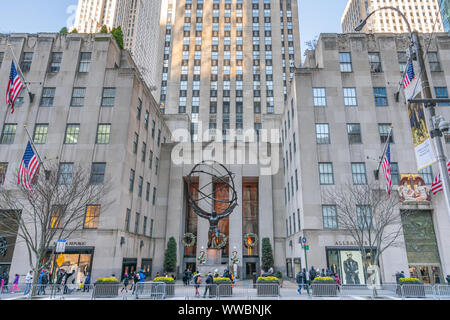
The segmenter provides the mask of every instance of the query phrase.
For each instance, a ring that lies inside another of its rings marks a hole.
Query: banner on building
[[[432,145],[426,121],[425,112],[423,104],[411,103],[408,106],[408,112],[415,151],[416,158],[418,170],[422,170],[422,169],[431,165],[437,161]]]

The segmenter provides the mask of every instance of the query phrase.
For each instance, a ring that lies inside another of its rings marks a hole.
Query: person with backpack
[[[127,289],[129,282],[129,276],[127,272],[125,272],[125,273],[122,280],[124,286],[121,290],[121,294],[125,289],[127,294],[128,292],[128,287]]]
[[[304,283],[303,272],[301,271],[299,271],[296,276],[296,282],[298,286],[297,292],[301,295],[301,290]]]
[[[138,274],[135,270],[133,277],[133,289],[132,294],[134,294],[136,290],[137,286],[137,283],[140,282],[140,277],[139,272]]]
[[[209,295],[210,299],[212,297],[211,292],[211,288],[214,281],[214,279],[212,273],[209,273],[206,279],[206,285],[204,293],[203,298],[206,298],[206,295],[209,291]]]
[[[198,273],[197,272],[194,276],[193,281],[194,281],[195,293],[195,297],[199,297],[200,296],[199,289],[199,288],[201,284],[201,275]]]

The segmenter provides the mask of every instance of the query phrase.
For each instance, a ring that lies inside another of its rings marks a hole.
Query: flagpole
[[[20,67],[20,65],[17,61],[17,59],[12,49],[12,45],[8,43],[9,44],[7,44],[13,57],[13,61],[15,62],[16,68],[18,71],[21,77],[23,78],[26,89],[28,92],[30,100],[30,102],[33,102],[34,96],[34,95],[30,90],[25,78],[22,71]]]
[[[385,155],[387,150],[387,147],[389,143],[390,139],[392,135],[393,125],[391,125],[387,139],[385,143],[384,149],[379,163],[376,171],[375,172],[375,176],[376,180],[378,180],[379,174],[380,169]]]

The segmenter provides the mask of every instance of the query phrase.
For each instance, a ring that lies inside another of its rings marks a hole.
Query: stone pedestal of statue
[[[206,274],[211,273],[214,275],[216,272],[221,276],[223,275],[225,270],[228,269],[228,265],[223,265],[222,262],[222,250],[220,249],[207,249],[207,259],[206,263],[202,265],[198,265],[197,268],[198,272],[203,276]]]

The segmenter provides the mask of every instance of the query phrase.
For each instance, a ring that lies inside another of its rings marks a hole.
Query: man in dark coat
[[[304,282],[303,273],[302,271],[299,271],[296,276],[296,282],[298,286],[298,289],[297,290],[298,294],[301,294],[301,290]]]
[[[316,278],[317,274],[313,266],[312,266],[309,272],[310,278],[311,283],[315,278]]]
[[[209,273],[206,279],[206,284],[204,293],[203,297],[206,298],[207,291],[208,293],[209,291],[209,295],[210,299],[212,297],[211,292],[211,288],[214,282],[214,279],[212,273]]]

